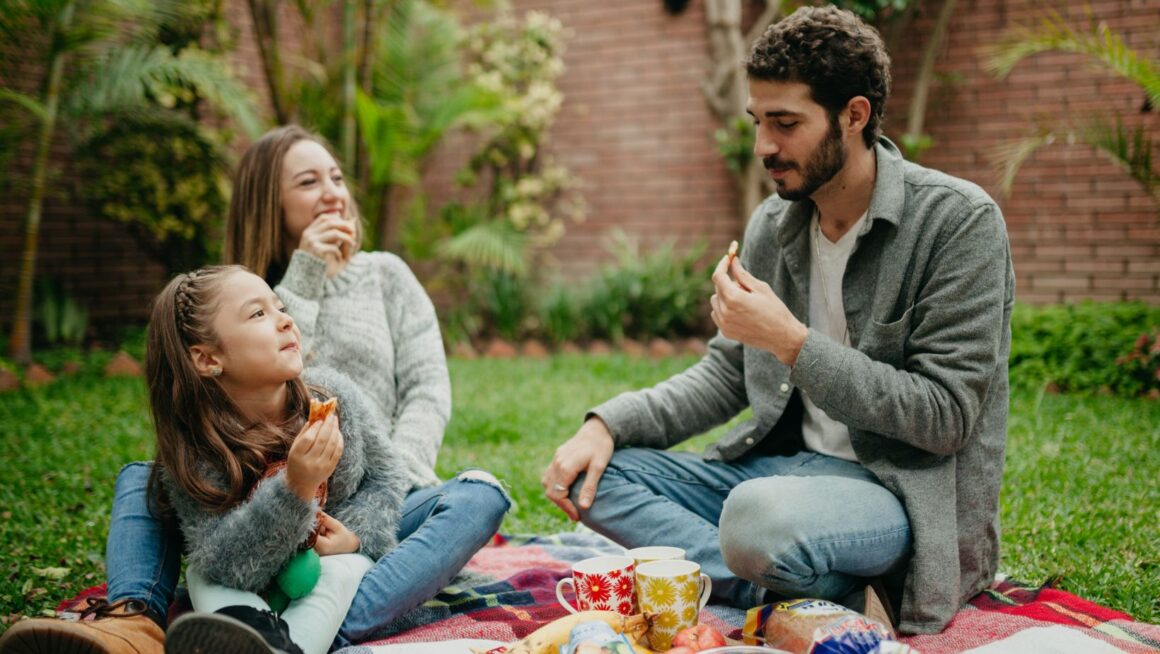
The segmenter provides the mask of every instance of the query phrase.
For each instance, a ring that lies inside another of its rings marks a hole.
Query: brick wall
[[[733,182],[716,150],[713,133],[718,126],[698,88],[708,66],[708,44],[702,4],[694,1],[680,17],[665,13],[659,0],[616,3],[581,0],[535,0],[514,2],[517,11],[542,10],[557,18],[571,31],[564,57],[566,68],[558,83],[565,99],[546,149],[579,179],[588,209],[585,221],[569,224],[565,235],[552,252],[564,276],[589,275],[599,262],[608,258],[606,247],[610,231],[617,227],[638,238],[643,249],[671,239],[683,250],[702,240],[722,253],[730,240],[741,234],[746,216],[739,215]],[[466,154],[452,146],[438,156],[428,179],[429,190],[436,199],[451,192],[451,178]]]
[[[1141,114],[1145,96],[1138,86],[1092,66],[1079,54],[1045,53],[1023,60],[1003,82],[993,78],[981,69],[980,50],[1013,24],[1031,24],[1045,7],[1056,7],[1071,25],[1082,28],[1092,19],[1105,22],[1141,54],[1154,60],[1160,55],[1160,0],[1144,0],[1040,3],[1031,1],[959,0],[949,40],[935,70],[947,81],[936,86],[927,116],[927,129],[937,144],[922,160],[925,164],[977,182],[999,199],[1008,225],[1017,276],[1017,298],[1030,303],[1070,302],[1088,298],[1100,300],[1140,299],[1160,304],[1160,206],[1142,187],[1102,155],[1088,146],[1055,144],[1041,150],[1024,164],[1008,197],[1001,197],[990,168],[989,147],[1030,133],[1033,121],[1044,118],[1083,117],[1100,112],[1120,112],[1128,126],[1149,125],[1154,139],[1160,136],[1160,108]],[[921,47],[895,50],[895,99],[890,105],[889,134],[903,129]],[[930,34],[936,8],[918,19],[913,34]]]
[[[618,226],[648,245],[673,237],[681,248],[703,239],[717,252],[742,232],[746,216],[736,209],[736,192],[712,141],[715,123],[698,88],[709,59],[702,3],[696,0],[679,17],[664,13],[660,0],[597,3],[590,0],[518,0],[517,10],[542,9],[561,19],[572,31],[565,59],[568,68],[559,83],[566,97],[549,149],[581,179],[589,208],[586,222],[573,225],[553,253],[565,275],[584,275],[605,256],[603,245],[610,229]],[[1093,299],[1140,299],[1160,304],[1160,207],[1120,169],[1086,146],[1053,145],[1027,161],[1009,198],[1000,198],[1010,231],[1021,300],[1040,303]],[[926,126],[937,145],[923,158],[926,164],[977,182],[998,198],[987,154],[988,147],[1026,133],[1035,117],[1119,110],[1131,124],[1158,125],[1157,113],[1140,114],[1144,94],[1109,73],[1094,69],[1079,55],[1044,53],[1021,63],[1007,81],[994,80],[981,70],[979,51],[1011,24],[1028,20],[1046,5],[1028,0],[959,0],[953,25],[936,68],[942,80],[932,91]],[[71,194],[66,148],[57,148],[62,175],[44,209],[38,274],[68,282],[96,320],[139,320],[160,280],[160,268],[147,260],[118,226],[94,219]],[[1152,58],[1158,57],[1157,28],[1160,0],[1093,0],[1087,3],[1052,3],[1075,24],[1085,24],[1084,11],[1123,34],[1129,46]],[[895,92],[885,131],[893,136],[902,129],[924,36],[930,33],[938,3],[931,4],[894,51]],[[25,196],[10,191],[0,201],[0,321],[7,330],[13,306]],[[230,0],[225,7],[239,47],[234,59],[252,90],[265,93],[243,2]],[[460,152],[452,148],[436,162],[428,181],[436,192],[446,192]],[[0,66],[0,80],[29,84],[37,71],[10,63]]]

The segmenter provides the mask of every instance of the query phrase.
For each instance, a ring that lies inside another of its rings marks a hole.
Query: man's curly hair
[[[890,60],[879,33],[852,13],[832,6],[816,7],[806,6],[770,26],[754,44],[745,65],[749,78],[762,81],[799,82],[809,86],[813,100],[825,108],[833,121],[852,97],[865,96],[871,104],[870,117],[862,135],[867,147],[872,147],[881,134],[881,125],[891,85]]]

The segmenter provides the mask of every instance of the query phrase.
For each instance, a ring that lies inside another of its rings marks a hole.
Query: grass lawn
[[[1002,572],[1032,582],[1061,574],[1063,588],[1152,623],[1160,623],[1160,483],[1160,402],[1084,396],[1061,396],[1022,391],[1013,394],[1002,510],[1003,551]],[[0,395],[0,572],[0,625],[15,615],[49,612],[58,601],[103,580],[103,552],[115,475],[123,462],[149,458],[153,442],[141,380],[105,380],[82,375],[36,390]],[[455,411],[441,454],[439,472],[445,477],[468,465],[487,468],[508,482],[516,504],[502,528],[507,533],[551,533],[573,527],[540,493],[538,477],[557,445],[576,430],[585,409],[617,392],[648,385],[690,365],[691,357],[657,361],[611,357],[559,356],[543,361],[454,360],[451,364]],[[716,432],[682,445],[698,451]]]

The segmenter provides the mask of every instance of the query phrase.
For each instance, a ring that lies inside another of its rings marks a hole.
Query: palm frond
[[[174,85],[189,85],[211,104],[233,118],[249,136],[258,136],[264,127],[255,114],[248,93],[229,72],[220,59],[197,49],[186,49],[176,56],[165,47],[128,46],[107,50],[88,70],[82,81],[72,88],[68,102],[68,110],[82,114],[98,115],[131,111],[133,107],[147,104],[150,98],[164,97]]]
[[[1143,88],[1153,106],[1160,106],[1160,68],[1155,61],[1142,57],[1134,50],[1126,45],[1122,38],[1105,23],[1098,23],[1088,32],[1081,32],[1066,23],[1058,12],[1052,11],[1035,27],[1019,27],[1011,31],[998,43],[984,51],[984,68],[1000,79],[1005,78],[1018,63],[1025,58],[1046,51],[1072,52],[1087,56],[1113,72],[1138,84]]]
[[[1034,152],[1052,142],[1056,139],[1056,134],[1050,129],[1042,128],[1034,134],[1018,139],[1000,143],[990,148],[990,157],[992,165],[1004,194],[1009,194],[1013,185],[1014,180],[1023,164]]]
[[[1152,156],[1157,144],[1142,127],[1129,128],[1117,119],[1114,123],[1093,120],[1076,131],[1079,138],[1102,152],[1153,195],[1160,204],[1160,172],[1153,167]]]
[[[256,103],[248,89],[242,85],[222,58],[199,49],[187,48],[174,59],[169,59],[168,66],[161,69],[167,82],[188,84],[195,88],[208,102],[235,120],[245,133],[252,138],[257,138],[269,127],[254,111]]]
[[[420,106],[422,112],[437,107],[442,94],[430,91],[453,88],[461,82],[459,43],[462,38],[462,30],[452,15],[435,9],[423,0],[402,0],[395,3],[376,40],[377,48],[373,73],[373,95],[381,100],[406,102]]]
[[[524,277],[527,273],[528,237],[523,233],[513,229],[504,221],[494,220],[473,225],[440,244],[438,249],[441,256],[448,260],[461,262],[471,268],[481,268],[503,272],[518,278]]]
[[[35,116],[39,120],[44,120],[46,117],[46,110],[42,103],[35,98],[29,95],[6,89],[0,88],[0,103],[11,103],[19,106]]]
[[[459,47],[463,31],[452,15],[434,8],[425,0],[400,0],[390,8],[376,38],[377,53],[369,95],[359,97],[357,108],[361,133],[368,150],[373,179],[378,183],[416,184],[422,160],[450,129],[462,124],[475,124],[486,120],[501,104],[500,99],[463,80]]]
[[[416,132],[412,118],[401,104],[386,104],[378,102],[359,90],[356,96],[356,115],[362,140],[368,151],[372,181],[376,184],[396,184],[411,185],[417,183],[419,178],[418,168],[415,159],[415,140]]]
[[[1160,173],[1153,165],[1153,153],[1158,145],[1142,127],[1129,129],[1118,119],[1112,121],[1094,118],[1082,125],[1040,125],[1035,133],[1024,138],[1000,144],[991,148],[991,159],[1004,193],[1010,193],[1014,179],[1024,162],[1038,149],[1057,142],[1088,144],[1103,154],[1139,183],[1160,203]]]

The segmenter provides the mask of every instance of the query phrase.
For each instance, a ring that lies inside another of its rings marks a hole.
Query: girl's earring
[[[215,366],[210,369],[211,376],[215,378],[219,378],[224,370],[220,367]]]

